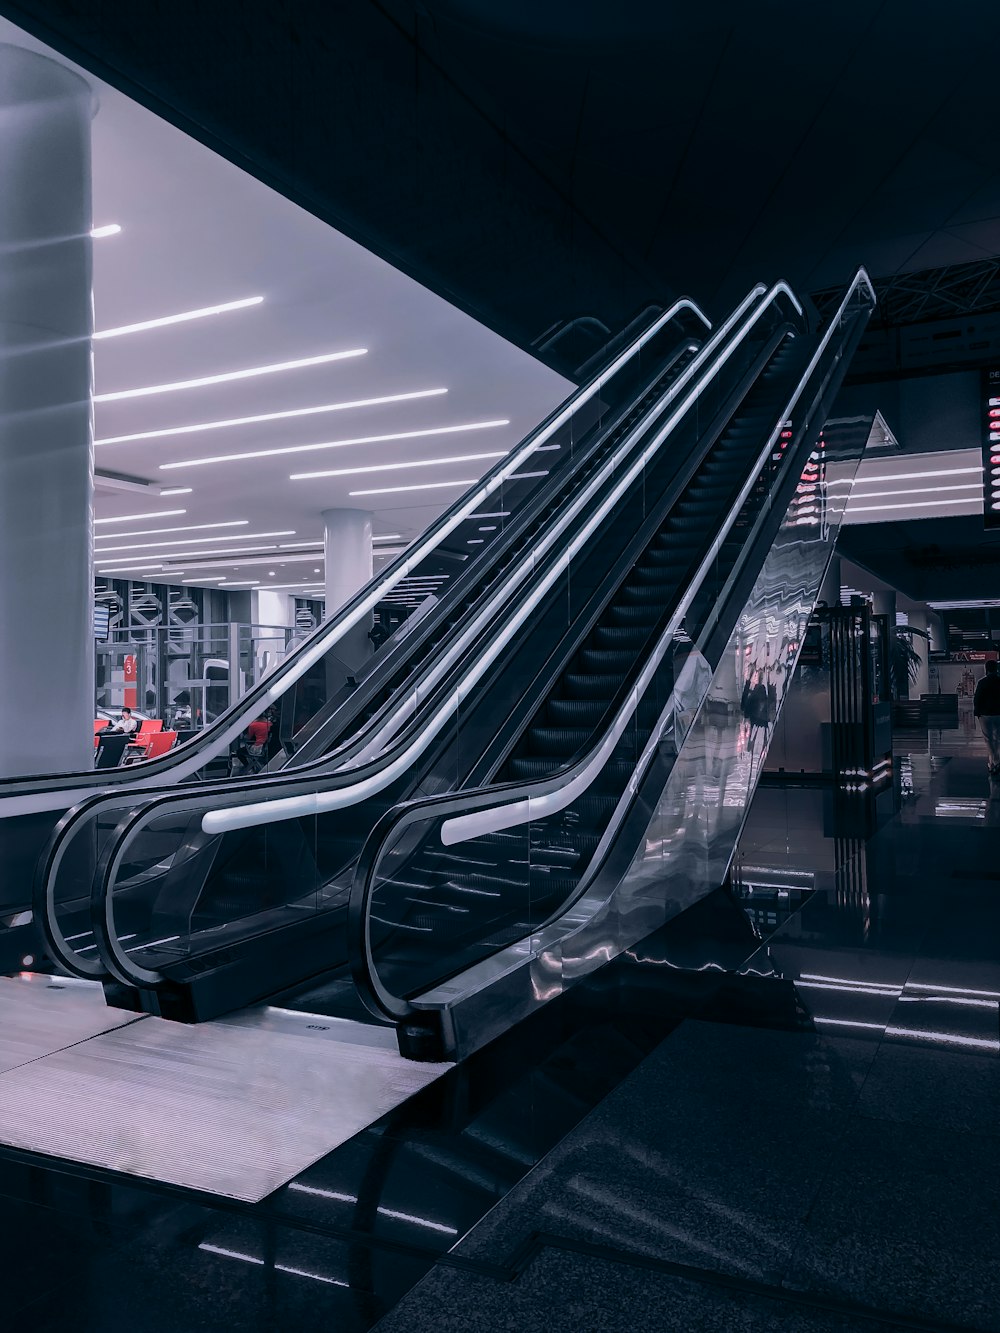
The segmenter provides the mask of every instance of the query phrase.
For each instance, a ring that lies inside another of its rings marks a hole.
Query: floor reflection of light
[[[900,987],[891,988],[885,987],[858,985],[837,984],[815,981],[798,980],[794,983],[797,987],[829,991],[836,991],[857,994],[900,997]]]
[[[988,806],[988,802],[984,800],[971,801],[954,798],[940,798],[935,804],[934,812],[936,817],[948,818],[957,817],[984,819]]]
[[[996,991],[923,983],[907,982],[907,989],[929,992],[939,992],[969,996],[982,997],[1000,1001],[1000,992]]]
[[[996,1009],[996,1001],[985,999],[979,999],[961,996],[950,996],[935,994],[911,996],[904,995],[900,996],[900,1003],[940,1003],[991,1009]]]
[[[856,987],[860,985],[880,988],[893,991],[897,993],[901,992],[905,983],[893,983],[856,978],[847,978],[822,974],[801,973],[802,980],[836,983],[849,987]]]
[[[379,1205],[376,1212],[387,1217],[421,1226],[444,1234],[457,1235],[457,1229],[428,1219],[384,1207]],[[287,1186],[290,1190],[330,1199],[339,1202],[358,1203],[357,1196],[305,1184],[294,1180]]]
[[[204,1241],[197,1247],[202,1251],[237,1260],[259,1266],[265,1266],[265,1259],[220,1247]],[[339,1287],[349,1288],[349,1283],[342,1280],[277,1263],[273,1263],[273,1268],[278,1271]]]
[[[813,1023],[831,1026],[884,1031],[885,1035],[891,1037],[902,1037],[920,1042],[1000,1052],[1000,1039],[973,1038],[951,1033],[935,1032],[889,1025],[884,1026],[876,1022],[825,1017],[812,1015]]]

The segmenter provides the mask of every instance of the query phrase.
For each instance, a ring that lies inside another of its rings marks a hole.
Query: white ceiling
[[[494,458],[415,468],[417,461],[508,450],[571,390],[568,382],[443,300],[82,69],[101,101],[93,126],[93,226],[121,225],[119,234],[93,240],[96,330],[100,331],[260,295],[264,301],[241,310],[95,341],[97,468],[167,487],[191,487],[191,493],[173,497],[99,487],[96,500],[98,572],[123,559],[140,569],[172,559],[183,575],[150,570],[135,577],[179,584],[201,573],[276,585],[312,581],[323,561],[246,565],[234,572],[237,554],[210,569],[186,553],[322,540],[321,510],[337,507],[372,509],[375,533],[414,538],[466,488],[461,485],[367,497],[350,495],[353,490],[478,479]],[[100,443],[109,437],[441,388],[445,395],[121,443]],[[465,425],[505,420],[507,425],[163,471],[163,465],[218,455]],[[365,355],[229,382],[102,402],[102,394],[216,375],[361,348]],[[290,473],[406,463],[402,470],[292,482]],[[1,18],[0,38],[64,60]],[[151,533],[142,530],[244,521],[243,527],[218,528],[218,536],[241,540],[209,541],[215,530]],[[165,518],[109,523],[100,520],[183,508]],[[180,540],[185,544],[112,552],[109,547]],[[285,535],[243,540],[241,532]]]

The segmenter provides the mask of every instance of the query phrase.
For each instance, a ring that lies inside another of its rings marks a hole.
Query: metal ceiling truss
[[[938,268],[874,279],[878,302],[872,318],[873,326],[897,327],[1000,310],[1000,256]],[[838,286],[813,293],[812,298],[822,316],[830,314],[842,297],[842,288]]]

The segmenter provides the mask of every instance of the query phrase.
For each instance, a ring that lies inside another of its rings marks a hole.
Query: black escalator
[[[800,336],[772,293],[773,310],[729,367],[726,376],[689,411],[673,450],[657,453],[613,507],[564,584],[557,584],[538,608],[530,633],[511,644],[503,664],[476,693],[460,726],[400,784],[339,815],[332,814],[255,829],[215,849],[210,881],[180,922],[159,902],[150,927],[170,931],[144,947],[139,965],[108,954],[114,973],[140,989],[141,998],[116,998],[190,1020],[267,994],[287,987],[297,971],[303,979],[330,967],[344,951],[344,913],[354,861],[367,834],[394,802],[441,787],[444,754],[463,753],[464,778],[455,785],[551,773],[599,735],[604,718],[641,663],[645,645],[668,613],[673,590],[713,545],[715,513],[741,489],[748,467],[777,423],[789,377],[808,354],[813,341]],[[405,881],[406,910],[375,919],[390,934],[434,937],[442,913],[448,916],[447,948],[460,949],[465,918],[476,918],[472,933],[482,941],[482,914],[469,912],[468,895],[498,903],[497,929],[485,941],[490,950],[524,925],[525,913],[512,913],[495,851],[516,836],[498,833],[480,857],[476,847],[457,857],[439,849],[416,852]],[[532,871],[549,900],[567,890],[579,851],[565,840],[550,847]],[[633,726],[601,781],[622,785],[632,771],[641,735]],[[106,938],[122,929],[113,900],[127,885],[112,885],[104,901]],[[615,801],[615,791],[593,790],[581,805],[582,812]],[[637,716],[647,728],[654,722],[645,703]],[[566,601],[573,608],[565,621],[556,611]],[[152,980],[143,986],[143,967]]]

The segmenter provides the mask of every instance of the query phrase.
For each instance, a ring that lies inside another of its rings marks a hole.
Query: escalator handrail
[[[582,528],[568,547],[559,547],[542,581],[492,640],[489,650],[469,666],[460,686],[449,695],[430,722],[421,724],[413,740],[388,750],[367,766],[374,771],[369,778],[357,776],[365,770],[346,770],[332,775],[323,789],[311,788],[300,795],[208,812],[202,819],[203,831],[213,834],[305,817],[357,804],[382,790],[404,773],[428,746],[467,693],[514,634],[535,603],[566,568],[578,545],[582,546],[657,451],[764,314],[782,298],[801,316],[801,307],[788,285],[780,281],[769,290],[758,284],[706,344],[681,376],[686,384],[707,363],[707,371],[621,476],[616,473],[647,427],[642,422],[576,500],[564,526],[581,511],[588,513]],[[206,797],[204,793],[175,793],[152,801],[123,821],[115,833],[101,886],[95,883],[93,921],[102,958],[110,971],[128,984],[155,986],[160,975],[129,958],[120,945],[114,920],[113,888],[131,839],[167,806],[176,812],[179,805]],[[608,475],[616,479],[613,488],[597,507],[587,510],[590,488],[596,488]],[[50,878],[46,887],[46,919],[54,915]],[[550,547],[561,533],[546,534],[545,544]],[[752,311],[733,337],[729,337],[742,317]],[[488,625],[491,615],[488,610],[483,617]],[[659,414],[654,408],[649,415],[653,419]]]
[[[388,592],[409,575],[429,554],[503,484],[512,473],[612,379],[669,322],[686,309],[710,330],[711,323],[697,304],[685,297],[673,303],[591,380],[576,390],[427,529],[420,538],[368,582],[346,605],[324,622],[263,680],[207,728],[182,745],[143,765],[142,782],[169,771],[173,782],[192,776],[214,757],[223,753],[244,728],[246,715],[258,716],[367,615]],[[86,796],[95,785],[108,788],[137,778],[125,770],[102,770],[99,780],[90,772],[33,775],[0,779],[0,817],[57,807],[37,801],[58,791],[67,806]]]
[[[380,980],[371,948],[370,917],[378,867],[386,846],[402,826],[428,819],[428,812],[467,811],[445,820],[440,829],[443,846],[515,827],[560,812],[581,796],[599,775],[625,730],[678,631],[682,621],[710,569],[714,551],[734,525],[777,440],[782,424],[790,415],[825,354],[850,305],[861,290],[866,291],[870,310],[877,299],[866,269],[860,268],[791,394],[727,514],[719,532],[685,590],[633,688],[602,737],[584,756],[545,779],[482,787],[403,803],[388,811],[377,823],[364,847],[355,874],[349,909],[348,940],[352,973],[362,999],[375,1012],[398,1021],[412,1011],[408,1002],[386,990]],[[661,723],[674,708],[674,689],[611,819],[620,821],[622,804],[635,790],[652,757]],[[614,833],[610,823],[589,863],[594,864]],[[807,419],[797,429],[798,436],[810,427]],[[573,902],[582,891],[578,885]]]

